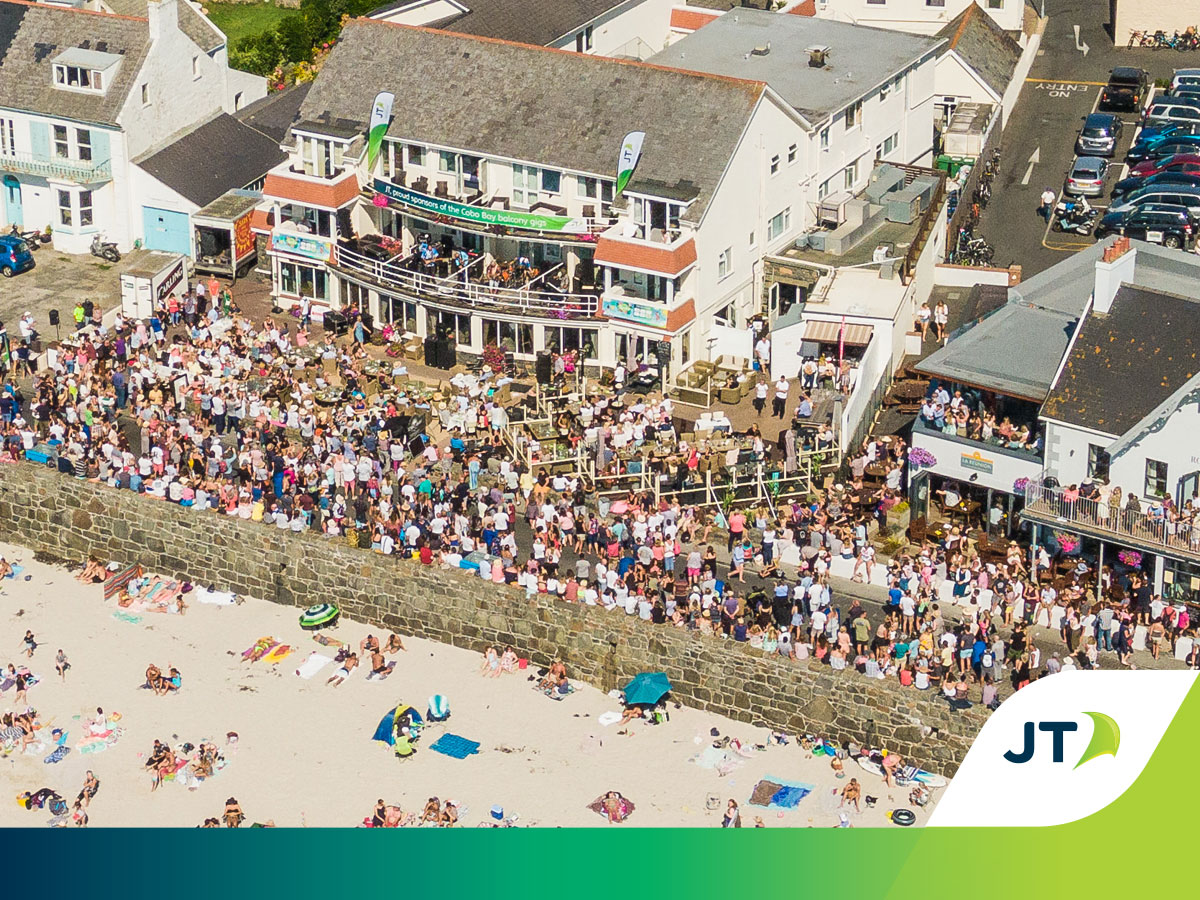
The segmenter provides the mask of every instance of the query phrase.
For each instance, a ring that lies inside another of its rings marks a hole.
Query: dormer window
[[[53,78],[54,86],[59,89],[92,93],[103,93],[112,82],[121,61],[121,55],[76,47],[69,49],[59,54],[53,61]]]
[[[70,65],[54,65],[56,85],[84,90],[103,91],[103,73],[98,70],[92,70]]]

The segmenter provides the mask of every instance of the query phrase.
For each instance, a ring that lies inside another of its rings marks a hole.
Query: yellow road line
[[[1055,79],[1026,78],[1025,83],[1042,83],[1053,84],[1076,85],[1101,86],[1106,86],[1107,82],[1087,81],[1079,81]]]

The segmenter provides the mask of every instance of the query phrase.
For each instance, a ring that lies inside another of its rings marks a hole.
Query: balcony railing
[[[1026,487],[1024,516],[1039,523],[1085,533],[1095,537],[1155,552],[1165,550],[1194,561],[1200,561],[1200,528],[1187,521],[1173,520],[1167,515],[1160,516],[1148,515],[1140,509],[1111,509],[1107,503],[1083,498],[1068,500],[1061,488],[1046,486],[1042,481],[1032,481]]]
[[[375,259],[344,246],[338,246],[334,268],[364,279],[386,290],[402,293],[415,299],[424,299],[434,303],[481,311],[556,319],[600,319],[598,297],[592,294],[568,294],[551,289],[536,281],[522,288],[493,287],[471,280],[472,271],[461,271],[442,277],[408,269],[396,263],[396,258],[389,260]]]
[[[28,153],[2,153],[0,157],[0,171],[60,179],[82,183],[93,183],[111,180],[111,163],[107,160],[99,162],[65,159],[50,159],[40,158]]]
[[[985,441],[975,440],[962,435],[947,433],[927,423],[918,415],[913,425],[913,433],[922,433],[938,439],[950,441],[989,452],[1007,456],[1041,465],[1043,458],[1041,453],[1021,447],[1011,447],[999,439],[992,441]]]

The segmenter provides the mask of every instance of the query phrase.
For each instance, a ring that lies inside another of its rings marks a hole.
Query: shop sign
[[[255,243],[251,225],[251,214],[248,213],[234,223],[234,253],[237,260],[243,259],[254,249]]]
[[[605,297],[602,302],[602,314],[611,318],[629,321],[656,328],[667,328],[667,312],[665,308],[657,305],[641,304],[627,298],[615,297]]]
[[[309,235],[285,231],[277,231],[272,234],[271,246],[274,250],[305,257],[323,262],[331,262],[333,245],[331,241]]]
[[[507,228],[546,232],[556,232],[576,234],[589,232],[588,220],[575,217],[548,215],[475,206],[433,196],[409,189],[378,178],[374,182],[375,191],[387,198],[433,215],[469,222],[484,226],[501,226]]]
[[[993,473],[994,465],[993,460],[982,457],[977,450],[974,454],[962,454],[960,458],[960,464],[962,468],[988,474]]]

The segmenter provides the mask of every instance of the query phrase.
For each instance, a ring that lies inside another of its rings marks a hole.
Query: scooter
[[[41,243],[48,243],[49,241],[46,235],[41,232],[35,230],[31,231],[21,231],[15,224],[11,227],[10,234],[22,238],[28,245],[31,250],[35,250],[39,247]]]
[[[1091,234],[1099,215],[1099,211],[1093,208],[1083,199],[1076,201],[1063,199],[1059,201],[1055,207],[1051,225],[1052,230],[1058,232],[1073,232],[1085,236]]]
[[[99,257],[114,263],[120,261],[121,257],[115,242],[106,242],[101,239],[101,235],[97,233],[93,238],[90,249],[93,256]]]

